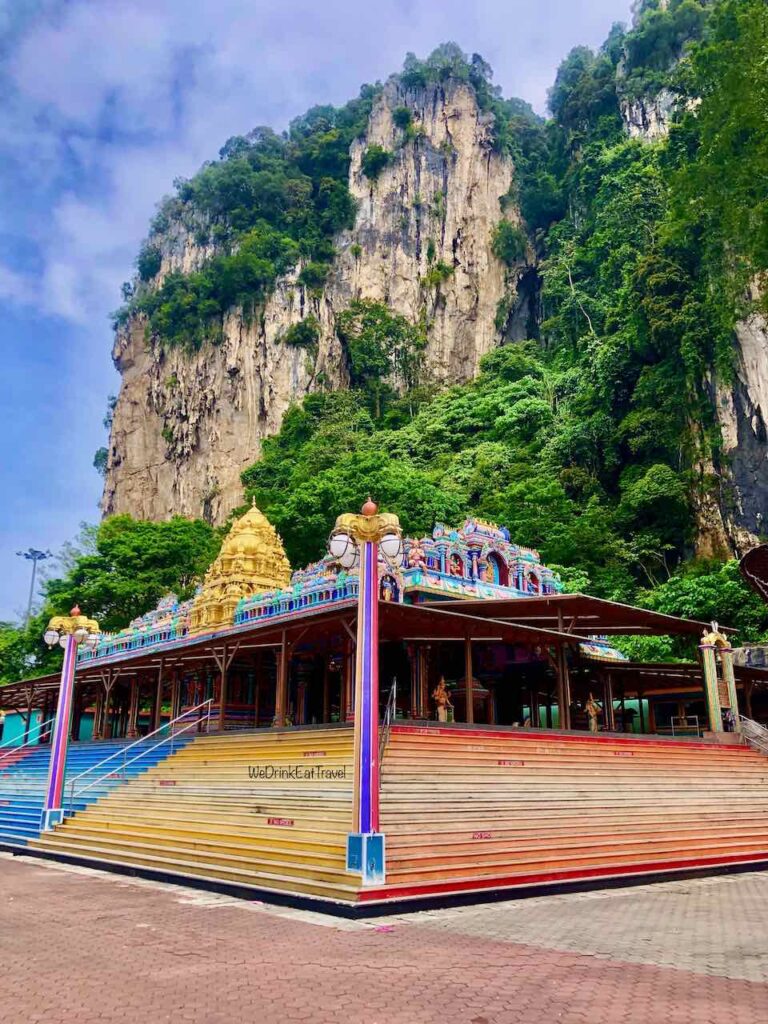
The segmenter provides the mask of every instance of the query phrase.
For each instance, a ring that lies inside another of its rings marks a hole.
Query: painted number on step
[[[326,751],[322,750],[317,750],[313,751],[307,751],[303,752],[303,757],[322,757],[326,756]]]
[[[159,780],[159,786],[176,786],[176,780]]]
[[[267,824],[270,825],[285,827],[292,827],[294,824],[294,820],[285,818],[267,818]]]
[[[485,840],[493,838],[491,832],[481,831],[473,832],[471,838],[474,840]]]
[[[502,759],[497,761],[498,766],[516,767],[520,767],[524,766],[525,761],[521,760],[516,760]]]
[[[630,751],[614,751],[614,756],[621,757],[633,757],[635,752]]]

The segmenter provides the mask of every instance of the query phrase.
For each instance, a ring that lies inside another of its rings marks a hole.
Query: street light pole
[[[32,561],[32,573],[27,608],[24,623],[25,628],[28,626],[31,615],[37,566],[38,562],[46,559],[51,556],[51,550],[43,551],[36,549],[30,547],[27,551],[16,551],[17,556],[22,557],[28,560]]]
[[[79,607],[73,606],[69,616],[56,616],[51,619],[43,637],[49,648],[59,644],[65,651],[56,714],[51,742],[50,764],[41,824],[44,830],[51,829],[63,820],[64,811],[62,798],[73,700],[77,647],[82,644],[94,649],[98,642],[98,623],[81,614]]]
[[[347,569],[359,566],[359,587],[356,644],[354,731],[354,832],[349,833],[347,847],[347,870],[361,872],[364,885],[383,882],[385,876],[384,837],[379,831],[379,744],[378,740],[379,710],[378,558],[380,550],[388,562],[402,558],[402,537],[398,517],[391,514],[379,514],[377,505],[369,498],[359,513],[339,516],[329,542],[329,554]]]

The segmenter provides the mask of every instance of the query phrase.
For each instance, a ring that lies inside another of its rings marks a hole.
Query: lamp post
[[[389,562],[394,562],[402,556],[402,537],[398,517],[391,514],[379,514],[377,505],[369,498],[358,514],[345,514],[338,517],[329,541],[329,554],[347,570],[359,565],[359,584],[355,684],[354,734],[354,832],[349,835],[347,847],[347,868],[362,873],[364,885],[384,881],[384,837],[379,833],[378,664],[378,552]]]
[[[29,624],[34,594],[34,588],[36,576],[37,564],[41,561],[51,557],[51,550],[43,551],[36,549],[30,547],[27,551],[16,551],[17,556],[25,558],[33,563],[31,580],[27,608],[24,623],[25,627]]]
[[[98,623],[81,614],[79,607],[74,606],[68,616],[53,616],[44,635],[44,639],[49,648],[59,644],[64,650],[64,656],[55,722],[52,736],[50,763],[42,821],[42,829],[51,829],[63,819],[62,799],[73,698],[77,649],[81,644],[91,649],[95,648],[98,642]]]

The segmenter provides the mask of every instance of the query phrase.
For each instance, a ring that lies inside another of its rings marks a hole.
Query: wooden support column
[[[138,737],[139,688],[138,680],[135,676],[131,681],[130,686],[130,700],[127,730],[127,738],[134,739]]]
[[[163,662],[161,658],[160,665],[158,671],[158,675],[153,712],[152,727],[150,731],[154,731],[160,728],[162,707],[163,675]]]
[[[171,693],[171,720],[176,719],[181,713],[181,684],[180,671],[176,669],[173,675]]]
[[[258,650],[254,658],[254,681],[253,696],[254,718],[254,727],[258,728],[259,722],[261,678],[263,673],[263,650]]]
[[[285,726],[286,720],[288,697],[288,663],[289,653],[285,629],[281,635],[281,641],[278,656],[278,664],[275,707],[275,713],[273,725],[279,727]]]
[[[225,643],[223,650],[223,657],[220,666],[220,686],[219,731],[224,731],[225,727],[228,691],[228,673],[227,648]]]
[[[411,689],[410,706],[410,715],[411,719],[417,719],[419,716],[419,671],[420,657],[418,645],[412,644],[407,645],[407,652],[409,664]]]
[[[347,637],[345,645],[345,650],[343,666],[343,696],[344,720],[351,723],[354,719],[354,696],[353,677],[354,655],[354,646],[351,637]]]
[[[322,720],[323,724],[327,724],[330,719],[330,680],[329,657],[326,653],[323,660],[323,701]]]
[[[473,675],[472,640],[467,636],[464,643],[465,681],[466,713],[466,721],[469,725],[474,723],[474,698]]]
[[[613,693],[613,683],[611,673],[607,671],[604,681],[604,693],[605,717],[606,729],[612,732],[616,732]]]
[[[99,690],[96,695],[95,702],[92,737],[95,741],[102,739],[103,733],[103,716],[104,694],[102,690]]]
[[[427,644],[420,649],[420,655],[421,661],[419,675],[419,695],[420,711],[419,718],[426,720],[430,718],[429,699],[428,695],[429,685],[430,658],[431,646]]]
[[[645,716],[643,708],[643,692],[638,688],[637,695],[638,693],[638,706],[640,726],[640,731],[642,735],[646,732],[646,727]]]

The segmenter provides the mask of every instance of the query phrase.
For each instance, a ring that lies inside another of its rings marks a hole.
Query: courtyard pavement
[[[35,860],[0,855],[0,1022],[57,1024],[189,1022],[212,1024],[279,1024],[297,1021],[327,1024],[691,1024],[768,1024],[768,872],[540,898],[352,922]]]

